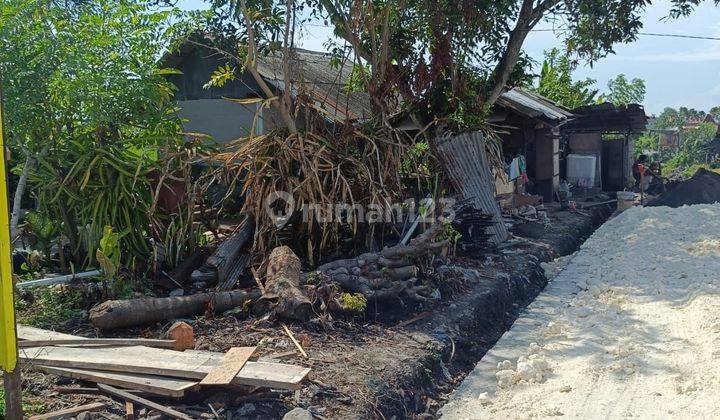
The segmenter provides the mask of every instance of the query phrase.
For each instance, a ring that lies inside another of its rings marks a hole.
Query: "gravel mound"
[[[720,202],[720,174],[701,168],[689,179],[679,182],[670,187],[666,192],[647,204],[647,206],[666,206],[676,208],[684,205],[703,204],[711,204]]]

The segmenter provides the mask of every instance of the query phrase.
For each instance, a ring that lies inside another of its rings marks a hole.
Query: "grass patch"
[[[22,391],[22,406],[25,417],[32,415],[41,414],[46,412],[47,408],[46,404],[42,398],[31,394],[26,391]],[[0,419],[5,419],[5,400],[4,387],[0,387]]]
[[[16,299],[17,318],[19,323],[45,329],[63,329],[70,321],[81,319],[84,315],[84,296],[81,290],[68,287],[59,287],[49,286],[36,289],[32,292],[23,294]]]

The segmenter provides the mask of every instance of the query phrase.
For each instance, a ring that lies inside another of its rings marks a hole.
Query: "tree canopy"
[[[561,105],[571,109],[595,103],[596,99],[597,91],[591,88],[595,80],[588,78],[577,81],[573,80],[572,73],[575,66],[567,55],[561,55],[559,49],[555,48],[545,53],[545,59],[542,66],[537,86],[535,90],[540,94],[552,100]]]
[[[601,101],[611,102],[615,105],[626,105],[634,103],[641,104],[644,100],[646,89],[644,80],[637,78],[630,80],[623,74],[620,74],[608,82],[608,92],[600,97]]]

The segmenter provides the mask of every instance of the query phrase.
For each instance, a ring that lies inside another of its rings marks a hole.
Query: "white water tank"
[[[589,155],[571,154],[567,156],[567,181],[572,184],[590,187],[595,186],[596,167],[597,159],[595,155]]]

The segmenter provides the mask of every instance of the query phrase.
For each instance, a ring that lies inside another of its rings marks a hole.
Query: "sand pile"
[[[647,206],[667,206],[676,208],[684,205],[701,204],[710,204],[720,202],[720,174],[701,168],[689,179],[679,182],[669,187],[668,191],[647,204]]]
[[[633,207],[606,223],[593,234],[563,269],[468,375],[440,412],[443,420],[483,419],[646,419],[687,418],[720,419],[720,362],[720,239],[720,204],[678,207]]]

